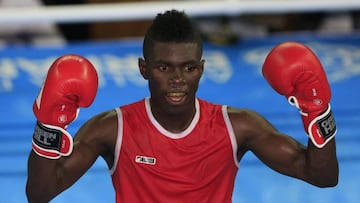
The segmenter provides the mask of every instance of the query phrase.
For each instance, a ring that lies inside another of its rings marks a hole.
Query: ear
[[[201,75],[202,74],[203,74],[204,67],[205,61],[203,58],[200,62]]]
[[[147,65],[145,60],[141,58],[138,59],[138,64],[139,70],[142,76],[145,80],[148,80],[149,76],[148,77]]]
[[[203,59],[201,59],[199,65],[198,64],[198,69],[200,72],[200,77],[204,76],[203,75],[204,70],[204,66],[205,60]]]

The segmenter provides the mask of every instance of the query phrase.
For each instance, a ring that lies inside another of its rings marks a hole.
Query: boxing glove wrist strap
[[[337,130],[335,120],[332,113],[330,104],[329,103],[327,109],[323,112],[319,114],[318,112],[311,113],[305,112],[300,108],[297,98],[293,96],[288,97],[288,102],[292,105],[297,107],[298,108],[302,118],[306,132],[314,145],[319,148],[321,148],[325,146],[335,135]]]
[[[337,130],[335,120],[333,116],[330,104],[329,103],[328,107],[325,112],[317,116],[313,119],[309,123],[307,131],[309,136],[316,147],[320,148],[324,147],[335,135]]]
[[[33,136],[32,147],[35,153],[43,157],[51,159],[57,159],[63,156],[67,156],[71,154],[73,146],[73,142],[71,136],[67,131],[60,127],[49,125],[44,124],[38,121],[37,121],[34,132]]]

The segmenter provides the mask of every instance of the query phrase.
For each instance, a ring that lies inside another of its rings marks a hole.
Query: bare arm
[[[112,149],[114,149],[113,144],[115,143],[117,126],[116,119],[116,113],[113,111],[97,116],[90,120],[80,128],[74,138],[74,146],[72,154],[67,157],[62,157],[56,160],[53,160],[37,156],[32,150],[29,156],[28,163],[28,176],[26,190],[28,201],[37,203],[48,202],[60,193],[72,185],[89,169],[99,156],[103,156],[108,162],[108,164],[112,164],[111,161]]]
[[[282,174],[297,178],[319,187],[326,187],[335,186],[338,181],[338,163],[336,153],[335,139],[333,139],[324,147],[320,149],[314,146],[310,139],[306,147],[291,137],[279,132],[264,118],[255,112],[248,110],[230,109],[229,112],[230,118],[237,138],[239,149],[240,149],[239,153],[245,153],[245,151],[250,150],[269,167]]]

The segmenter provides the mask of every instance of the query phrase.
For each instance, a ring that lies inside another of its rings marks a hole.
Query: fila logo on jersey
[[[138,156],[135,157],[135,162],[137,163],[141,163],[146,164],[155,165],[156,161],[156,158],[143,156],[138,155]]]

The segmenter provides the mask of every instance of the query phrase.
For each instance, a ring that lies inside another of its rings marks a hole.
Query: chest
[[[191,131],[177,139],[172,138],[165,134],[149,121],[141,121],[141,128],[134,126],[132,120],[124,119],[123,136],[120,158],[124,165],[130,166],[131,170],[136,170],[152,174],[156,173],[168,177],[175,175],[189,178],[189,180],[196,181],[212,174],[217,174],[226,167],[234,165],[233,151],[226,125],[222,119],[202,120],[201,118]]]

